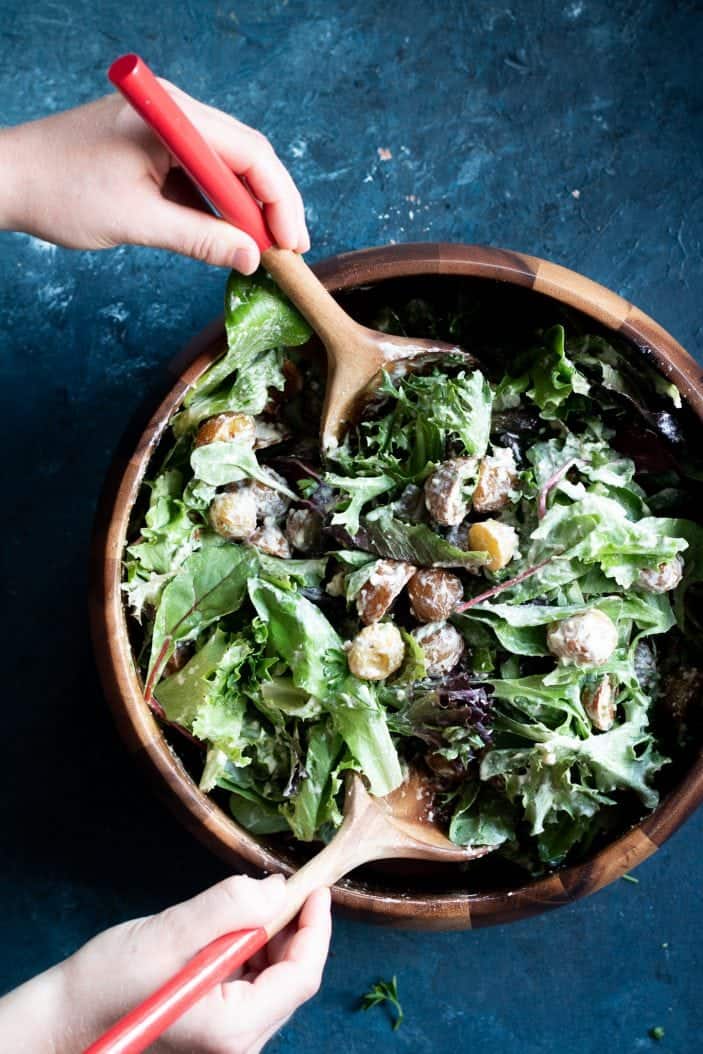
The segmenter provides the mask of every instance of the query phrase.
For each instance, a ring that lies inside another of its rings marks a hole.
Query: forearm
[[[27,163],[27,125],[0,130],[0,230],[25,230],[25,205],[28,188],[29,173]]]
[[[21,1051],[27,1054],[67,1054],[71,1049],[71,1036],[73,1029],[66,1003],[65,977],[63,968],[61,964],[39,975],[0,999],[0,1051]]]

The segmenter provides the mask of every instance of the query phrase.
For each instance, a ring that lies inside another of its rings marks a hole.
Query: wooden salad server
[[[468,356],[455,346],[437,341],[398,337],[369,329],[353,320],[327,291],[299,254],[276,247],[267,228],[260,204],[197,130],[140,57],[130,53],[116,60],[109,70],[109,78],[161,140],[219,215],[251,236],[259,246],[263,265],[317,333],[325,347],[328,361],[328,376],[321,425],[322,450],[333,449],[349,423],[382,369],[419,358],[419,363],[449,354]]]
[[[399,858],[429,860],[437,862],[463,862],[486,855],[493,847],[460,847],[449,841],[432,819],[432,791],[422,776],[414,769],[401,786],[385,798],[373,798],[368,794],[360,777],[355,774],[348,775],[343,823],[331,842],[287,880],[288,900],[286,910],[267,926],[224,935],[209,944],[180,971],[85,1050],[83,1054],[140,1054],[209,990],[230,977],[232,973],[295,918],[308,896],[317,888],[331,885],[353,869],[375,860]]]

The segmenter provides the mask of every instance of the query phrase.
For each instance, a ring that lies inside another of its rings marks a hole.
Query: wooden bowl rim
[[[229,864],[257,871],[291,871],[291,865],[239,826],[197,786],[167,742],[143,699],[131,650],[121,592],[121,560],[131,512],[149,462],[164,433],[171,413],[192,383],[220,351],[224,334],[221,317],[196,337],[169,367],[171,386],[134,443],[134,426],[128,430],[109,472],[96,514],[91,560],[90,612],[94,648],[103,688],[121,736],[129,749],[155,778],[157,790],[188,828]],[[459,275],[489,279],[527,287],[575,308],[633,342],[677,387],[698,418],[703,420],[703,378],[696,362],[669,333],[637,308],[603,286],[571,270],[535,257],[493,247],[444,243],[411,243],[359,250],[334,256],[313,267],[328,289],[337,292],[394,278],[428,275]],[[684,777],[648,817],[586,861],[514,888],[481,893],[407,894],[369,889],[361,882],[348,878],[335,885],[332,896],[338,906],[370,920],[417,928],[456,929],[514,921],[571,902],[603,887],[651,855],[687,819],[703,798],[703,758],[700,754]]]

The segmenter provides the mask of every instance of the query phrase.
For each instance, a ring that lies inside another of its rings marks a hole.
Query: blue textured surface
[[[510,7],[487,0],[389,3],[306,0],[172,4],[173,18],[152,2],[1,2],[1,119],[11,124],[87,100],[105,90],[104,70],[120,51],[136,48],[166,77],[267,132],[303,189],[314,240],[312,256],[392,240],[480,241],[529,251],[574,267],[612,287],[653,315],[695,354],[700,351],[703,217],[703,85],[699,63],[703,7],[695,1],[528,0]],[[107,924],[162,907],[218,878],[223,870],[145,791],[111,728],[90,657],[85,600],[87,549],[96,497],[118,436],[158,369],[219,310],[225,275],[188,261],[128,247],[108,254],[71,254],[14,234],[0,236],[0,315],[2,331],[2,561],[8,588],[2,614],[3,684],[0,905],[0,985],[6,989],[63,956]],[[639,886],[621,882],[585,902],[526,923],[474,933],[428,936],[338,921],[323,992],[271,1043],[271,1051],[363,1051],[373,1044],[410,1051],[471,1050],[527,1054],[699,1050],[703,1016],[699,985],[703,815],[699,815],[638,872]],[[407,1024],[394,1035],[382,1011],[351,1012],[370,981],[395,973],[405,1002]],[[646,1035],[657,1024],[667,1033],[659,1045]]]

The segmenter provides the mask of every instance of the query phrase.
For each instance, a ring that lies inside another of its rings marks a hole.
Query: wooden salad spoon
[[[432,816],[433,793],[426,779],[412,769],[404,783],[385,798],[373,798],[367,792],[360,776],[351,773],[347,779],[343,822],[332,841],[287,880],[288,897],[285,910],[267,926],[223,935],[205,947],[179,972],[84,1051],[84,1054],[140,1054],[210,989],[227,978],[295,918],[309,895],[316,889],[333,884],[350,871],[368,862],[384,859],[418,859],[439,862],[464,862],[484,856],[495,847],[462,847],[452,844],[438,827]]]
[[[109,78],[157,135],[220,216],[250,235],[259,246],[263,265],[309,323],[325,346],[328,363],[328,374],[321,426],[322,450],[331,450],[336,446],[346,427],[356,416],[374,382],[384,368],[407,369],[413,359],[417,365],[451,354],[470,362],[475,360],[460,348],[443,342],[395,336],[370,329],[354,321],[327,291],[299,253],[276,247],[266,225],[260,205],[243,182],[236,176],[198,131],[139,56],[130,53],[116,60],[109,70]]]

